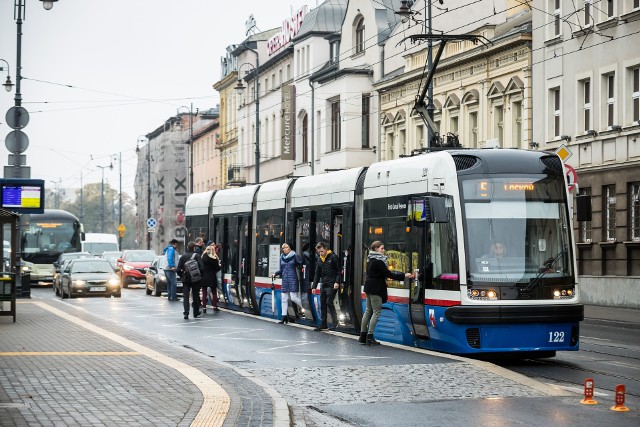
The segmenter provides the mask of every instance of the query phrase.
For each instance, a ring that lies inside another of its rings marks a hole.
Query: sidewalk
[[[209,426],[260,425],[268,426],[289,425],[288,411],[283,417],[279,410],[282,405],[263,388],[228,365],[182,346],[176,346],[122,327],[114,323],[80,311],[73,311],[72,315],[37,300],[21,300],[18,304],[18,321],[0,320],[0,426],[77,425]]]

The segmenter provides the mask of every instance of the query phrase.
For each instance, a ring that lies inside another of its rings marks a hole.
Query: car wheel
[[[56,286],[54,284],[54,291],[56,296],[60,296],[60,289]]]
[[[154,296],[158,297],[161,296],[161,292],[162,293],[158,288],[158,287],[157,283],[154,283],[154,293],[153,291]]]
[[[113,294],[114,297],[117,298],[121,298],[121,293],[117,293]]]
[[[148,286],[149,285],[145,285],[146,287],[146,295],[151,295],[152,291]]]

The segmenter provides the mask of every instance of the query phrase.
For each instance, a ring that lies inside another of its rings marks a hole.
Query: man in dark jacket
[[[190,241],[187,246],[187,251],[180,257],[177,268],[177,271],[182,280],[183,286],[183,295],[184,319],[188,319],[189,311],[189,292],[191,291],[193,300],[192,303],[194,319],[201,316],[200,309],[201,303],[200,298],[201,280],[193,281],[185,269],[185,263],[192,258],[196,260],[202,277],[204,270],[203,263],[200,255],[195,252],[195,242]]]
[[[338,256],[328,249],[324,242],[321,242],[316,245],[319,257],[316,261],[316,269],[313,283],[315,284],[320,291],[321,315],[321,324],[313,330],[318,331],[328,329],[327,320],[327,308],[329,309],[333,323],[332,331],[337,325],[337,314],[333,302],[335,294],[339,287],[339,283],[341,275],[340,262]]]

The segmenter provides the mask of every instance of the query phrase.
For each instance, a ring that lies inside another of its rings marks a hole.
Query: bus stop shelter
[[[13,212],[4,209],[0,209],[0,236],[3,242],[3,249],[2,270],[0,273],[0,316],[12,316],[14,323],[16,320],[16,273],[19,269],[15,258],[16,248],[18,247],[19,231],[19,215]]]

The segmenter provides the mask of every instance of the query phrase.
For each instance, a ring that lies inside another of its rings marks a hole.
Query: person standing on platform
[[[316,269],[313,282],[321,292],[320,296],[321,310],[321,324],[313,330],[319,331],[328,329],[327,318],[327,308],[331,315],[333,326],[330,330],[335,330],[338,322],[337,315],[333,302],[335,294],[338,289],[341,275],[340,261],[337,255],[330,250],[324,242],[319,242],[316,246],[319,258],[316,261]]]
[[[168,283],[167,287],[168,299],[170,301],[178,301],[177,294],[177,277],[176,273],[179,256],[176,249],[178,243],[178,239],[172,239],[166,249],[165,247],[164,253],[167,259],[167,267],[164,271]]]
[[[374,339],[375,328],[382,309],[382,304],[387,301],[387,293],[386,278],[402,281],[406,278],[415,277],[410,273],[405,273],[393,272],[389,270],[384,245],[381,241],[374,241],[371,245],[367,260],[366,279],[364,285],[364,290],[366,294],[366,310],[363,316],[361,324],[361,331],[359,339],[360,344],[377,345],[380,343]]]
[[[279,270],[272,275],[272,279],[279,275],[282,279],[281,290],[281,308],[282,318],[279,323],[282,324],[289,322],[288,310],[289,298],[294,305],[294,310],[296,314],[296,318],[299,318],[299,312],[302,305],[299,294],[300,284],[299,274],[301,275],[302,260],[291,247],[287,242],[282,245],[282,252],[279,262]]]
[[[195,252],[195,242],[190,241],[187,246],[187,251],[181,256],[177,267],[177,271],[182,280],[183,286],[183,295],[184,319],[188,319],[189,313],[189,297],[191,292],[192,299],[193,315],[195,319],[201,316],[200,308],[201,304],[200,299],[200,290],[203,271],[204,269],[201,256]],[[199,272],[189,273],[190,269],[187,261],[196,261]]]

